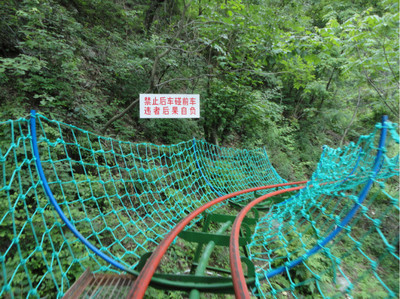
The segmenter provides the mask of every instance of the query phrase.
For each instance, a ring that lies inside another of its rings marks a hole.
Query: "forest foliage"
[[[31,108],[46,116],[99,134],[133,142],[147,142],[170,144],[196,137],[215,144],[239,148],[265,147],[279,174],[289,181],[309,178],[315,168],[324,144],[335,147],[357,140],[359,135],[371,132],[372,128],[385,113],[395,123],[399,118],[399,2],[393,0],[89,0],[0,0],[0,121],[27,117]],[[138,100],[140,93],[199,93],[201,98],[201,119],[139,119]],[[368,298],[370,289],[381,290],[366,279],[362,284],[362,297]],[[14,235],[10,233],[13,219],[9,218],[8,226],[1,236],[11,244]],[[391,266],[386,267],[391,274],[393,284],[398,284],[398,273]],[[377,241],[372,237],[366,240],[368,247],[375,249]],[[363,260],[354,258],[354,270],[362,266]],[[70,275],[78,278],[81,269],[72,269]],[[26,252],[33,250],[34,242],[27,242]],[[33,262],[33,269],[44,269],[42,264]],[[43,193],[37,203],[48,203]],[[287,279],[280,277],[277,283],[290,284]],[[315,267],[323,267],[325,261],[322,257]],[[34,225],[40,230],[44,230],[39,219]],[[15,269],[19,259],[7,263]],[[299,271],[296,275],[304,280],[309,278]],[[27,277],[20,275],[15,281],[24,282]],[[389,185],[398,193],[398,182]],[[8,202],[3,200],[1,209],[6,211]],[[18,219],[24,216],[21,208],[16,213]],[[59,235],[55,242],[61,244],[65,242]],[[63,263],[70,265],[71,260],[63,259]],[[54,292],[52,284],[46,292]],[[80,251],[82,244],[74,243]],[[0,145],[9,143],[0,139]],[[383,202],[381,209],[390,204]],[[22,181],[29,182],[28,178],[22,177]]]
[[[395,122],[399,117],[399,3],[393,0],[316,0],[247,0],[49,0],[0,0],[0,111],[2,120],[26,116],[32,108],[48,116],[101,134],[135,142],[142,141],[170,144],[196,136],[217,144],[248,148],[265,146],[279,172],[287,179],[309,175],[315,167],[322,145],[340,146],[366,132],[386,113]],[[201,97],[201,118],[197,120],[139,120],[138,101],[139,93],[153,93],[198,93]]]

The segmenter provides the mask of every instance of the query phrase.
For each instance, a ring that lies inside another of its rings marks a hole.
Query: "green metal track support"
[[[150,284],[153,287],[160,289],[185,291],[190,293],[190,298],[199,298],[201,292],[206,293],[215,293],[234,294],[232,278],[225,276],[204,276],[206,269],[226,274],[231,274],[230,269],[224,269],[208,266],[209,259],[215,246],[220,246],[229,247],[229,242],[230,236],[223,233],[229,229],[235,219],[235,216],[216,214],[209,214],[205,217],[205,221],[201,232],[187,231],[182,231],[178,236],[182,239],[188,242],[197,243],[197,247],[192,265],[191,274],[187,275],[179,274],[167,274],[155,273]],[[245,245],[250,241],[251,232],[249,227],[256,224],[258,217],[258,213],[254,208],[254,218],[248,217],[244,218],[242,225],[242,232],[239,241],[240,246],[243,246],[246,257],[242,257],[242,262],[247,265],[246,283],[251,286],[255,286],[255,269],[253,264],[247,257],[247,249]],[[148,252],[142,256],[135,271],[141,271],[152,252]],[[221,226],[217,232],[213,233],[208,232],[211,222],[216,223],[221,223]],[[204,245],[205,247],[203,254],[201,255]]]
[[[216,244],[214,241],[210,241],[205,248],[203,254],[200,259],[197,267],[195,273],[195,275],[204,275],[206,270],[209,259],[214,248]],[[230,221],[226,221],[220,228],[217,232],[217,234],[221,234],[225,232],[231,225],[233,223]],[[196,289],[195,289],[191,291],[189,298],[192,299],[199,299],[200,297],[200,291]]]

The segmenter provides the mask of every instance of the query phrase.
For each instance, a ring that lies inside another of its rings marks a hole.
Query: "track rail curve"
[[[266,276],[269,278],[284,272],[286,269],[290,269],[300,264],[307,258],[320,250],[341,232],[354,216],[367,196],[375,178],[381,168],[380,164],[382,159],[387,132],[387,128],[384,122],[388,120],[388,116],[382,116],[382,124],[381,133],[371,175],[361,191],[357,201],[345,217],[341,220],[340,224],[315,246],[309,250],[303,255],[289,263],[288,265],[277,268],[269,272]],[[240,258],[239,245],[239,233],[241,224],[245,216],[250,210],[252,207],[266,199],[279,194],[287,192],[299,190],[306,186],[300,186],[277,191],[267,194],[256,199],[243,208],[236,218],[232,228],[230,242],[230,258],[231,272],[236,298],[250,298],[249,291],[245,279]],[[348,179],[358,165],[360,159],[358,159],[355,167],[349,176],[344,179],[341,184]],[[313,187],[313,185],[309,185],[309,187]]]
[[[143,298],[149,284],[163,256],[172,242],[177,236],[193,219],[213,205],[219,203],[236,196],[256,191],[288,186],[304,184],[309,181],[299,181],[297,182],[292,182],[251,188],[239,191],[219,197],[198,208],[181,220],[165,237],[159,244],[147,261],[145,265],[136,280],[127,298]]]
[[[254,200],[242,209],[240,213],[238,214],[232,227],[229,250],[230,252],[230,260],[231,272],[236,298],[250,298],[250,297],[242,267],[239,249],[239,242],[240,228],[243,220],[246,214],[256,205],[266,199],[283,193],[296,191],[304,188],[306,186],[300,186],[276,191],[265,195],[258,198]]]

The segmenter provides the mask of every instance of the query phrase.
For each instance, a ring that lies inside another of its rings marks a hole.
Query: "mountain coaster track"
[[[210,207],[216,204],[239,195],[260,190],[263,190],[306,183],[308,181],[301,181],[297,182],[293,182],[273,185],[260,187],[251,188],[226,195],[213,200],[206,204],[198,208],[179,222],[165,237],[159,244],[146,263],[135,282],[133,288],[129,293],[128,298],[141,298],[143,297],[162,258],[170,245],[178,235],[193,219]],[[209,284],[203,285],[196,285],[186,286],[190,289],[201,289],[199,288],[212,289],[216,287]],[[233,283],[231,282],[220,286],[225,288]],[[293,190],[287,189],[280,193],[293,191]],[[251,283],[254,281],[248,281],[245,283]],[[303,188],[299,186],[297,190]]]
[[[264,195],[255,199],[245,206],[236,217],[232,227],[229,246],[230,258],[230,264],[232,279],[228,282],[213,282],[219,278],[214,276],[212,280],[204,284],[197,282],[183,284],[178,287],[174,285],[179,290],[200,290],[204,292],[210,291],[219,292],[226,290],[233,287],[237,298],[249,298],[249,291],[247,285],[254,285],[254,278],[246,278],[242,269],[242,262],[246,262],[248,266],[250,261],[240,256],[239,249],[240,229],[246,214],[259,203],[269,198],[282,194],[297,191],[306,187],[304,185],[290,188],[276,191]],[[143,298],[144,295],[149,285],[157,285],[166,288],[171,287],[171,282],[166,281],[160,284],[158,280],[152,281],[156,270],[160,263],[162,258],[175,238],[184,232],[185,227],[196,217],[212,206],[226,200],[242,194],[263,190],[296,185],[306,184],[309,181],[299,181],[295,182],[291,182],[247,189],[226,195],[215,199],[203,206],[198,208],[178,223],[160,243],[147,260],[145,265],[140,266],[142,269],[127,297],[128,298]],[[283,272],[281,268],[276,270],[273,275]],[[198,296],[192,295],[193,291],[190,298],[198,298]],[[320,185],[325,185],[333,182],[323,183]],[[300,263],[298,262],[289,267],[292,267]],[[343,182],[349,178],[342,180],[338,180]],[[311,189],[314,186],[308,185]]]

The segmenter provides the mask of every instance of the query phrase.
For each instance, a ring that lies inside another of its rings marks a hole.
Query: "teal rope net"
[[[127,269],[134,269],[143,254],[153,250],[162,239],[182,218],[195,209],[220,195],[252,187],[279,183],[283,181],[272,167],[264,150],[245,151],[212,146],[204,141],[189,141],[169,146],[161,146],[147,143],[135,144],[102,137],[76,127],[36,115],[36,124],[38,147],[42,167],[49,186],[62,211],[77,230],[94,246]],[[25,296],[42,297],[46,295],[61,297],[83,271],[89,266],[94,272],[122,272],[100,258],[80,242],[61,220],[45,194],[35,163],[31,145],[32,137],[28,119],[0,122],[0,161],[2,170],[0,212],[0,296]],[[237,202],[250,199],[242,197]]]
[[[201,140],[193,140],[169,146],[163,146],[146,143],[136,144],[103,137],[67,124],[36,115],[36,126],[39,152],[43,169],[51,190],[62,211],[77,230],[92,244],[102,252],[128,269],[135,269],[141,256],[153,250],[166,234],[185,216],[198,207],[219,196],[248,188],[285,182],[273,168],[264,149],[248,151],[215,146]],[[307,188],[288,200],[274,206],[259,219],[248,248],[258,273],[256,288],[252,292],[257,296],[308,296],[334,297],[344,294],[369,294],[371,283],[375,289],[374,297],[398,296],[399,229],[398,178],[398,143],[397,126],[388,122],[389,135],[379,173],[373,177],[373,187],[357,213],[338,236],[322,247],[318,254],[305,258],[297,267],[285,268],[282,274],[271,276],[274,271],[303,256],[337,227],[341,225],[341,220],[357,202],[358,195],[369,178],[376,154],[379,126],[368,136],[362,136],[359,142],[342,149],[325,148],[316,170]],[[0,195],[0,297],[61,297],[88,266],[94,272],[123,272],[100,258],[83,244],[63,223],[45,193],[36,166],[32,148],[32,136],[28,119],[22,119],[0,122]],[[235,203],[246,203],[254,198],[253,194],[234,198]],[[202,218],[198,217],[191,225],[198,223]],[[218,209],[222,203],[210,210]]]
[[[365,298],[376,298],[399,297],[399,289],[399,162],[398,149],[399,137],[396,131],[397,125],[384,122],[389,132],[382,158],[376,162],[379,137],[382,125],[378,124],[373,133],[367,136],[361,136],[357,144],[351,143],[346,148],[333,149],[325,147],[316,171],[306,187],[288,201],[274,205],[258,222],[251,243],[247,246],[251,252],[250,258],[256,266],[258,277],[254,294],[264,297],[299,296],[341,297],[345,294],[352,294],[356,297]],[[361,202],[360,198],[369,180],[372,180],[372,186],[367,198]],[[329,237],[336,231],[342,231],[333,238]],[[354,217],[347,216],[357,210]],[[372,170],[376,163],[377,173]],[[311,255],[318,250],[319,254]]]

